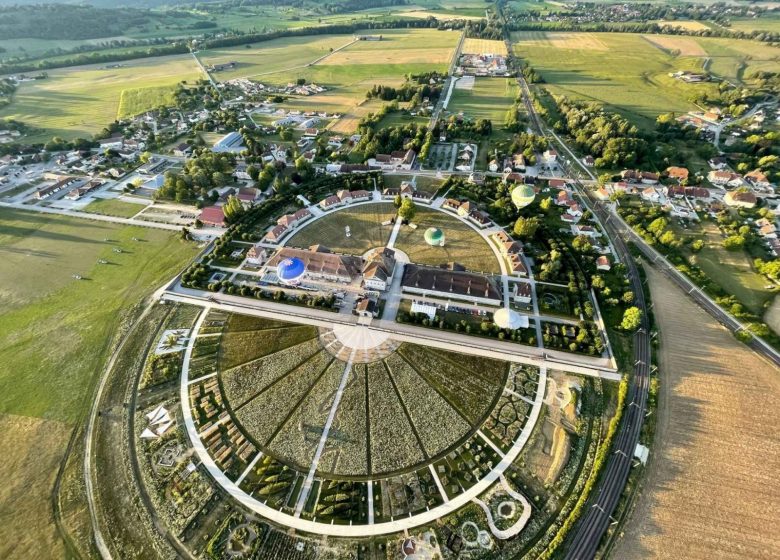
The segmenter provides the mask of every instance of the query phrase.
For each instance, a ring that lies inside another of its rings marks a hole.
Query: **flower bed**
[[[363,476],[368,474],[367,451],[366,380],[366,367],[363,363],[353,367],[338,408],[320,462],[319,471],[336,475]]]
[[[261,357],[302,343],[317,336],[317,331],[315,327],[293,325],[288,327],[230,333],[224,333],[221,339],[219,363],[220,369],[228,369],[251,361]]]
[[[344,372],[345,363],[338,360],[334,360],[297,409],[293,413],[282,428],[270,443],[268,447],[269,452],[288,462],[292,462],[303,470],[308,470],[312,462],[334,400],[335,395]]]
[[[382,362],[375,362],[368,365],[369,389],[369,407],[371,458],[371,474],[385,473],[408,467],[424,460],[424,455],[418,444],[409,420],[395,392]]]
[[[388,357],[385,361],[391,372],[392,377],[429,456],[433,456],[443,451],[449,446],[468,433],[470,426],[446,400],[421,378],[415,370],[403,357],[396,353]]]
[[[310,359],[321,350],[319,343],[315,338],[294,347],[272,354],[223,372],[220,375],[226,398],[234,409],[239,407],[254,395],[301,364]]]
[[[501,390],[503,384],[499,385],[490,382],[460,367],[453,362],[443,359],[437,354],[428,349],[410,344],[404,344],[398,350],[409,362],[413,364],[422,377],[433,387],[475,427],[488,412],[491,404],[497,392]]]
[[[299,401],[314,385],[333,359],[327,352],[321,350],[315,355],[272,386],[267,390],[254,397],[238,410],[234,409],[235,414],[239,422],[260,445],[266,445],[277,429],[282,424],[297,405]]]

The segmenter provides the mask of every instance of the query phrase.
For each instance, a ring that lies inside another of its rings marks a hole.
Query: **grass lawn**
[[[361,255],[370,249],[386,245],[392,230],[392,225],[382,226],[382,222],[390,220],[395,214],[395,209],[391,203],[375,203],[338,210],[310,223],[288,240],[287,246],[306,248],[315,244],[321,244],[336,252],[355,255]],[[350,226],[351,237],[347,238],[345,234],[345,226]]]
[[[448,108],[449,113],[457,113],[462,112],[467,116],[475,120],[483,118],[491,120],[495,129],[503,125],[507,111],[513,103],[519,92],[517,83],[514,79],[500,78],[476,78],[473,90],[459,89],[454,89]]]
[[[690,85],[671,78],[667,74],[680,70],[701,70],[704,48],[698,38],[686,37],[613,33],[566,33],[533,31],[513,34],[514,52],[541,73],[549,90],[553,93],[590,101],[595,101],[621,113],[639,125],[650,128],[658,114],[674,111],[683,112],[695,109],[689,98],[703,88],[716,88],[714,84]],[[673,56],[672,47],[687,53],[691,56]],[[672,46],[667,40],[676,41]]]
[[[168,232],[85,221],[58,216],[48,216],[18,210],[2,209],[0,213],[0,250],[4,260],[0,272],[0,387],[0,426],[4,432],[0,446],[7,483],[0,495],[0,510],[15,512],[0,527],[0,556],[20,556],[62,557],[51,517],[51,485],[71,431],[91,401],[92,387],[106,360],[113,337],[124,316],[150,292],[184,266],[197,250],[194,245],[184,243]],[[77,272],[86,279],[78,282],[70,276]],[[111,250],[117,245],[126,250],[119,255]],[[109,261],[110,265],[97,265],[99,257]],[[26,542],[23,554],[18,547]],[[132,242],[134,235],[143,241]]]
[[[126,202],[116,199],[96,199],[81,210],[84,212],[127,218],[131,218],[145,208],[145,205]]]
[[[453,262],[461,263],[467,270],[500,273],[500,267],[495,255],[483,237],[473,229],[455,217],[444,212],[417,205],[417,213],[412,222],[418,226],[416,230],[402,225],[394,246],[407,254],[412,262],[420,264],[437,265]],[[445,246],[429,246],[424,239],[424,231],[430,227],[437,227],[445,233]]]
[[[23,83],[17,91],[11,104],[0,110],[0,118],[11,118],[22,121],[38,130],[35,134],[25,137],[25,140],[43,142],[54,136],[69,138],[83,137],[88,139],[118,117],[123,91],[144,88],[172,87],[180,81],[193,82],[204,77],[190,55],[141,59],[122,62],[118,68],[109,68],[103,64],[49,70],[47,79]],[[129,94],[138,102],[155,98],[146,94]]]
[[[175,85],[162,85],[164,86],[143,87],[123,90],[121,94],[118,115],[119,118],[128,118],[138,115],[155,108],[163,106],[173,106],[175,103]]]
[[[716,225],[710,222],[706,222],[700,225],[690,224],[687,229],[680,228],[677,223],[673,221],[672,226],[675,233],[683,238],[696,239],[703,239],[705,243],[705,248],[695,255],[697,263],[708,277],[728,292],[733,294],[752,312],[759,316],[763,316],[765,303],[773,299],[776,294],[763,288],[767,283],[766,279],[752,269],[750,257],[743,251],[729,251],[722,246],[723,239]],[[687,256],[692,256],[688,251]]]

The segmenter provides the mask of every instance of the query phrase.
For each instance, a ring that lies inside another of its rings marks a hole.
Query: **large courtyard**
[[[395,248],[405,253],[413,263],[436,266],[454,262],[463,265],[466,269],[477,272],[500,273],[500,265],[491,247],[479,232],[459,218],[447,212],[418,204],[415,217],[411,221],[412,225],[402,225],[394,244]],[[388,243],[393,227],[390,222],[397,212],[392,204],[383,202],[363,204],[334,211],[306,224],[286,242],[287,246],[306,248],[316,244],[321,244],[338,253],[357,255],[362,255],[372,248],[383,247]],[[424,236],[426,230],[432,227],[439,228],[444,232],[445,242],[443,246],[433,246],[426,243]],[[345,235],[349,226],[350,236]]]

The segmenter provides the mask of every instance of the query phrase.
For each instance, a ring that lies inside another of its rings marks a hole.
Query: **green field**
[[[145,208],[145,205],[132,203],[114,199],[96,199],[83,208],[81,211],[91,213],[127,218],[131,218]]]
[[[701,70],[704,56],[708,55],[709,42],[692,37],[664,36],[645,36],[637,34],[607,33],[566,33],[520,32],[513,35],[515,53],[540,72],[546,82],[545,86],[553,93],[601,103],[646,127],[653,126],[656,115],[672,111],[683,112],[696,109],[689,99],[704,88],[716,88],[714,84],[688,85],[667,75],[678,70]],[[682,54],[675,57],[674,49]]]
[[[729,29],[736,31],[750,32],[755,30],[766,31],[776,33],[780,32],[780,17],[764,15],[760,18],[735,18],[731,19]],[[713,24],[713,27],[717,28],[718,27]]]
[[[294,67],[306,65],[336,49],[349,43],[352,39],[352,35],[314,35],[316,36],[291,37],[247,45],[217,49],[199,51],[198,56],[205,66],[236,62],[235,68],[213,73],[214,80],[224,81],[238,77],[253,77],[260,81],[264,81],[262,76]]]
[[[454,89],[447,110],[451,113],[461,113],[473,119],[488,119],[492,121],[495,129],[505,123],[505,116],[520,91],[516,80],[507,78],[476,78],[473,90],[459,89]]]
[[[361,255],[372,248],[385,246],[392,230],[392,225],[383,226],[382,223],[391,219],[395,214],[395,209],[391,203],[379,203],[375,204],[367,204],[335,211],[307,225],[288,240],[287,246],[306,248],[315,244],[321,244],[336,252],[357,255]],[[346,238],[345,231],[346,226],[350,226],[351,236]]]
[[[118,118],[129,118],[146,112],[153,109],[164,106],[171,106],[175,104],[175,93],[176,89],[175,85],[165,85],[163,86],[158,86],[127,89],[123,90],[120,97],[120,102],[117,114]]]
[[[37,133],[26,138],[32,141],[45,141],[56,135],[65,138],[90,137],[118,117],[123,90],[146,88],[171,87],[182,81],[193,82],[204,77],[189,54],[176,56],[141,59],[121,63],[119,68],[109,68],[105,65],[94,65],[51,70],[47,79],[23,83],[18,90],[11,104],[0,110],[0,118],[14,118],[38,129]]]
[[[52,483],[74,425],[89,405],[95,380],[103,367],[122,319],[151,291],[182,268],[195,253],[196,248],[163,231],[106,224],[3,208],[0,212],[0,358],[0,387],[0,427],[2,431],[3,474],[7,482],[0,493],[0,510],[15,512],[0,526],[0,556],[53,558],[66,556],[53,528],[51,497]],[[111,250],[117,245],[126,250],[119,255]],[[81,274],[85,280],[73,280],[73,273]],[[112,263],[98,266],[99,257]]]
[[[481,235],[468,225],[448,213],[417,205],[417,213],[412,222],[418,226],[416,230],[402,225],[394,246],[408,255],[411,262],[420,264],[437,265],[456,262],[473,271],[496,273],[500,272],[499,263],[490,247]],[[445,245],[433,247],[426,243],[423,236],[428,227],[437,227],[445,233]]]

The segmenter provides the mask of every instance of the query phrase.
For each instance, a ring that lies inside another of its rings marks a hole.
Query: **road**
[[[733,332],[741,331],[745,327],[719,306],[678,271],[662,256],[649,246],[618,217],[607,210],[601,202],[593,200],[590,191],[577,179],[574,183],[584,202],[590,207],[611,241],[616,255],[626,264],[636,304],[643,312],[641,327],[634,336],[634,369],[627,395],[627,404],[612,451],[600,479],[597,489],[588,501],[586,511],[567,544],[566,560],[587,560],[594,558],[602,538],[609,526],[630,472],[633,454],[638,442],[644,417],[649,383],[651,357],[645,296],[635,262],[627,248],[625,238],[630,239],[648,259],[651,263],[668,276],[704,309]],[[523,77],[518,78],[526,108],[537,133],[545,136],[549,135],[534,108],[528,85]],[[780,365],[780,356],[762,340],[754,338],[748,345],[776,365]],[[553,134],[555,140],[569,155],[571,164],[575,162],[589,175],[591,180],[596,179],[590,171],[579,163],[576,157],[563,140]],[[569,168],[569,176],[574,177],[579,175]]]
[[[633,346],[635,365],[629,384],[623,416],[612,446],[612,451],[602,472],[599,484],[587,503],[586,509],[566,547],[566,560],[588,560],[594,558],[600,542],[609,525],[610,521],[624,488],[631,468],[634,451],[638,442],[644,417],[649,385],[651,354],[646,302],[641,280],[634,260],[619,233],[607,219],[606,210],[597,203],[593,205],[593,214],[601,222],[617,257],[626,264],[628,274],[635,297],[635,304],[642,312],[641,326],[634,335]],[[533,106],[530,90],[525,79],[521,75],[518,79],[526,109],[538,134],[546,136],[543,124]],[[588,191],[577,179],[575,183],[585,203]],[[571,157],[571,162],[578,161],[565,144],[556,137]],[[507,48],[511,50],[511,44],[507,35]]]
[[[418,343],[442,349],[520,363],[617,381],[621,376],[615,372],[610,359],[575,354],[535,347],[484,337],[480,337],[392,321],[374,320],[370,326],[357,326],[357,317],[266,300],[259,300],[187,289],[177,285],[163,294],[164,299],[201,306],[207,306],[221,309],[225,311],[278,319],[282,315],[287,321],[327,328],[342,326],[368,329],[403,342]]]
[[[453,56],[448,69],[448,77],[445,86],[442,90],[442,94],[445,96],[438,101],[430,120],[428,128],[429,132],[434,129],[441,113],[445,107],[445,100],[449,100],[450,90],[454,83],[453,80],[453,74],[458,61],[465,38],[465,31],[463,31],[458,44],[453,54]]]

